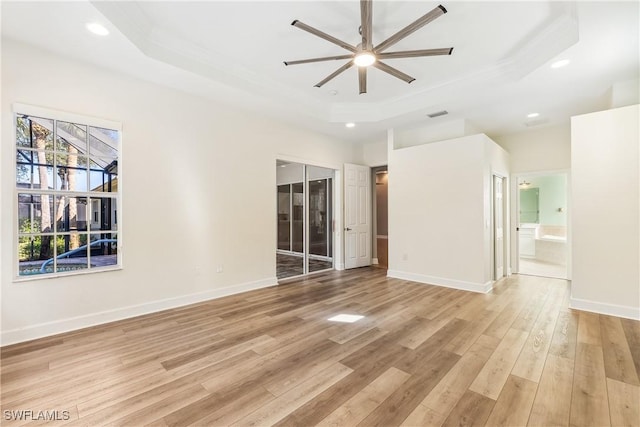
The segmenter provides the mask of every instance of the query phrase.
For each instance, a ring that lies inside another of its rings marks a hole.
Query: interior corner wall
[[[387,165],[388,160],[387,151],[387,143],[386,132],[384,136],[380,141],[365,142],[361,145],[362,153],[362,160],[364,165],[372,167],[381,166]]]
[[[504,150],[497,148],[497,152],[487,152],[487,137],[482,134],[392,150],[389,154],[389,276],[479,292],[486,292],[491,286],[487,264],[490,249],[487,245],[490,213],[489,189],[491,164],[490,156],[501,158],[499,168],[508,168]]]
[[[634,79],[616,83],[611,87],[609,95],[610,97],[610,103],[611,108],[615,108],[638,104],[640,101],[640,78]]]
[[[541,171],[568,170],[571,166],[571,125],[566,124],[525,131],[518,133],[493,137],[493,139],[509,153],[511,173],[537,172]]]
[[[2,345],[243,291],[276,284],[275,258],[276,240],[276,159],[282,156],[305,160],[337,169],[356,158],[356,150],[352,145],[212,101],[59,56],[14,41],[2,39],[2,126],[0,199],[2,256],[0,260]],[[14,102],[122,122],[123,126],[121,158],[123,217],[121,223],[123,270],[19,282],[14,282],[15,221],[14,204],[14,137],[11,133]],[[223,266],[223,273],[216,273],[216,266]]]
[[[405,128],[398,128],[394,129],[394,148],[407,148],[413,146],[422,145],[428,143],[443,141],[470,135],[470,132],[476,129],[464,119],[455,119],[446,121],[436,120],[435,123],[422,124]]]
[[[572,196],[571,209],[573,260],[571,306],[575,308],[628,318],[640,319],[640,142],[639,134],[640,120],[640,107],[636,105],[572,117]]]

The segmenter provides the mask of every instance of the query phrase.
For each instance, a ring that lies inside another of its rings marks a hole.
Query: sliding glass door
[[[277,278],[293,277],[333,268],[333,170],[329,169],[281,161],[277,161],[277,236]]]

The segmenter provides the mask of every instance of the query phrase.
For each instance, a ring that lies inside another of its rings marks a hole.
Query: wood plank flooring
[[[328,272],[273,287],[2,348],[1,353],[1,425],[153,426],[472,426],[640,426],[640,322],[567,309],[569,286],[567,281],[515,275],[496,284],[492,293],[485,295],[386,278],[385,269],[365,268],[343,272]],[[328,318],[341,313],[365,316],[355,323],[330,322]],[[63,419],[45,422],[33,418],[53,415]]]

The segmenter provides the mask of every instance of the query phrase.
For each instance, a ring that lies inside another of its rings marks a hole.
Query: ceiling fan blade
[[[441,4],[423,16],[388,38],[377,46],[375,48],[375,52],[381,52],[393,45],[437,18],[447,12],[447,11]]]
[[[373,48],[372,37],[372,0],[360,0],[361,14],[361,26],[362,44],[362,48],[366,50],[370,50]]]
[[[372,65],[380,70],[385,72],[391,75],[408,83],[412,82],[416,79],[380,61],[377,61]]]
[[[359,94],[361,94],[366,93],[367,79],[367,72],[366,74],[367,67],[358,67],[359,87]]]
[[[349,62],[342,66],[324,79],[315,85],[314,86],[319,88],[346,70],[353,66],[353,61],[349,61]]]
[[[309,59],[290,61],[284,61],[285,66],[293,65],[297,65],[301,64],[319,62],[335,60],[351,59],[354,56],[349,54],[350,55],[345,55],[326,57],[313,58]]]
[[[353,46],[347,43],[332,36],[305,24],[298,20],[294,20],[291,25],[301,29],[315,35],[339,46],[343,48],[352,52],[356,52],[356,47]]]
[[[405,58],[418,57],[430,56],[447,55],[452,55],[453,47],[449,48],[445,48],[429,49],[419,50],[403,51],[383,53],[378,54],[377,57],[381,59]]]

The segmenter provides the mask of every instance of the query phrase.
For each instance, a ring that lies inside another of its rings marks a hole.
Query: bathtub
[[[539,240],[554,241],[565,242],[566,244],[566,237],[564,236],[548,235],[544,235],[540,237]]]
[[[536,237],[535,242],[535,258],[540,261],[557,264],[566,265],[567,253],[567,240],[565,236],[561,236],[545,234],[539,237]]]

